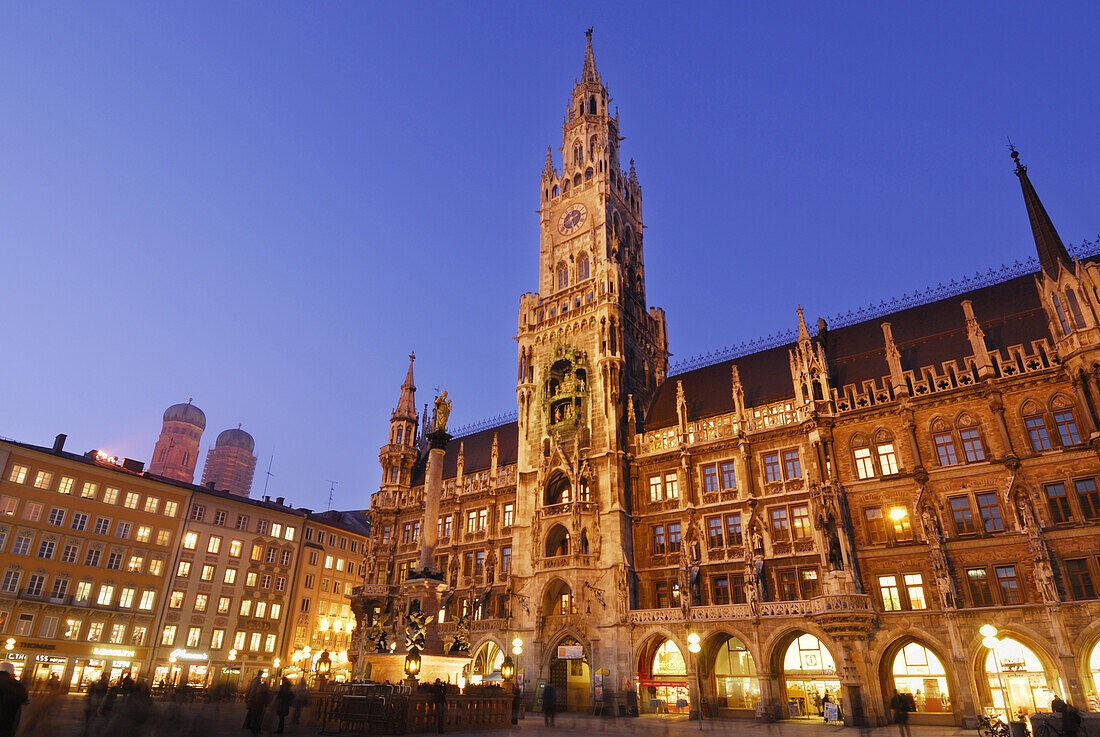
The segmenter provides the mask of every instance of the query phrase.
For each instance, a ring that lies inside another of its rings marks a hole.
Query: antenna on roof
[[[326,480],[330,485],[330,491],[327,510],[331,510],[332,509],[334,498],[334,488],[338,481],[330,480]]]
[[[269,465],[266,473],[264,489],[264,495],[266,495],[268,488],[268,484],[273,475],[271,471],[272,466],[273,462],[273,451],[269,460]]]

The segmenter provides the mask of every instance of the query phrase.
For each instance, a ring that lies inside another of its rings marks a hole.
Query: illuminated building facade
[[[454,437],[447,449],[436,561],[449,587],[444,635],[464,613],[473,616],[471,653],[491,670],[514,637],[526,643],[516,665],[526,682],[554,681],[562,706],[695,710],[702,696],[715,714],[732,717],[821,715],[828,694],[846,723],[884,723],[894,688],[914,694],[916,723],[971,724],[983,709],[1047,711],[1053,693],[1095,710],[1100,676],[1100,491],[1100,263],[1070,257],[1018,160],[1016,170],[1036,246],[1034,267],[993,274],[883,309],[809,327],[799,309],[791,334],[668,375],[664,313],[646,304],[640,186],[633,167],[620,166],[618,115],[612,116],[590,43],[564,119],[561,172],[549,151],[541,178],[539,293],[522,295],[518,325],[517,421]],[[384,481],[371,502],[372,537],[367,581],[354,600],[363,634],[378,615],[394,615],[399,583],[417,563],[423,511],[423,462],[410,369],[380,455]]]

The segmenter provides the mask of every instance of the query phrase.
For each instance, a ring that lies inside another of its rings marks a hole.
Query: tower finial
[[[1027,167],[1019,161],[1019,154],[1010,141],[1009,145],[1011,157],[1016,164],[1015,173],[1020,180],[1023,195],[1037,250],[1038,258],[1043,271],[1051,278],[1057,278],[1060,265],[1072,274],[1076,272],[1076,265],[1069,255],[1027,175]]]
[[[600,78],[596,66],[592,44],[592,38],[593,28],[589,27],[586,31],[586,46],[584,63],[580,83],[593,82],[600,83]]]

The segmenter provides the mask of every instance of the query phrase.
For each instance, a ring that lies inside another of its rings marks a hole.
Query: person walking
[[[14,678],[14,666],[10,661],[0,662],[0,737],[12,737],[19,725],[20,710],[28,701],[28,693],[24,685]]]
[[[1076,737],[1082,725],[1082,718],[1078,709],[1070,704],[1066,704],[1062,716],[1062,737]]]
[[[545,726],[554,726],[555,717],[557,708],[556,690],[552,682],[547,682],[544,688],[543,695],[543,704],[544,720]]]
[[[295,726],[299,725],[302,711],[309,703],[309,692],[304,677],[299,680],[294,689],[294,699],[292,703],[292,710],[291,725]]]
[[[889,704],[893,715],[894,720],[898,725],[901,737],[911,737],[911,733],[909,723],[909,698],[905,695],[900,694],[896,688]]]
[[[443,734],[445,730],[446,696],[446,685],[441,680],[437,678],[432,689],[433,700],[436,705],[437,729],[439,734]]]
[[[290,713],[291,703],[294,698],[294,693],[293,688],[288,678],[284,676],[281,681],[280,687],[275,695],[276,709],[276,713],[278,717],[278,725],[275,731],[276,734],[282,734],[284,730],[286,716]]]
[[[270,689],[261,677],[260,671],[257,671],[249,685],[245,695],[246,715],[243,727],[249,730],[254,734],[259,734],[262,726],[264,710],[270,700]]]

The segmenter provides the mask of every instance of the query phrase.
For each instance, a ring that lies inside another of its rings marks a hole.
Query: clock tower
[[[560,172],[549,149],[540,182],[540,223],[539,292],[522,295],[518,323],[518,484],[512,560],[513,621],[536,647],[540,677],[556,678],[553,668],[565,667],[556,657],[560,645],[581,646],[588,666],[609,672],[608,689],[619,690],[631,674],[629,636],[616,630],[627,627],[634,578],[629,453],[639,414],[665,376],[668,356],[665,318],[662,309],[646,307],[641,192],[632,161],[625,172],[620,163],[619,119],[609,108],[610,98],[597,70],[589,30],[582,72],[568,99],[563,125]]]

